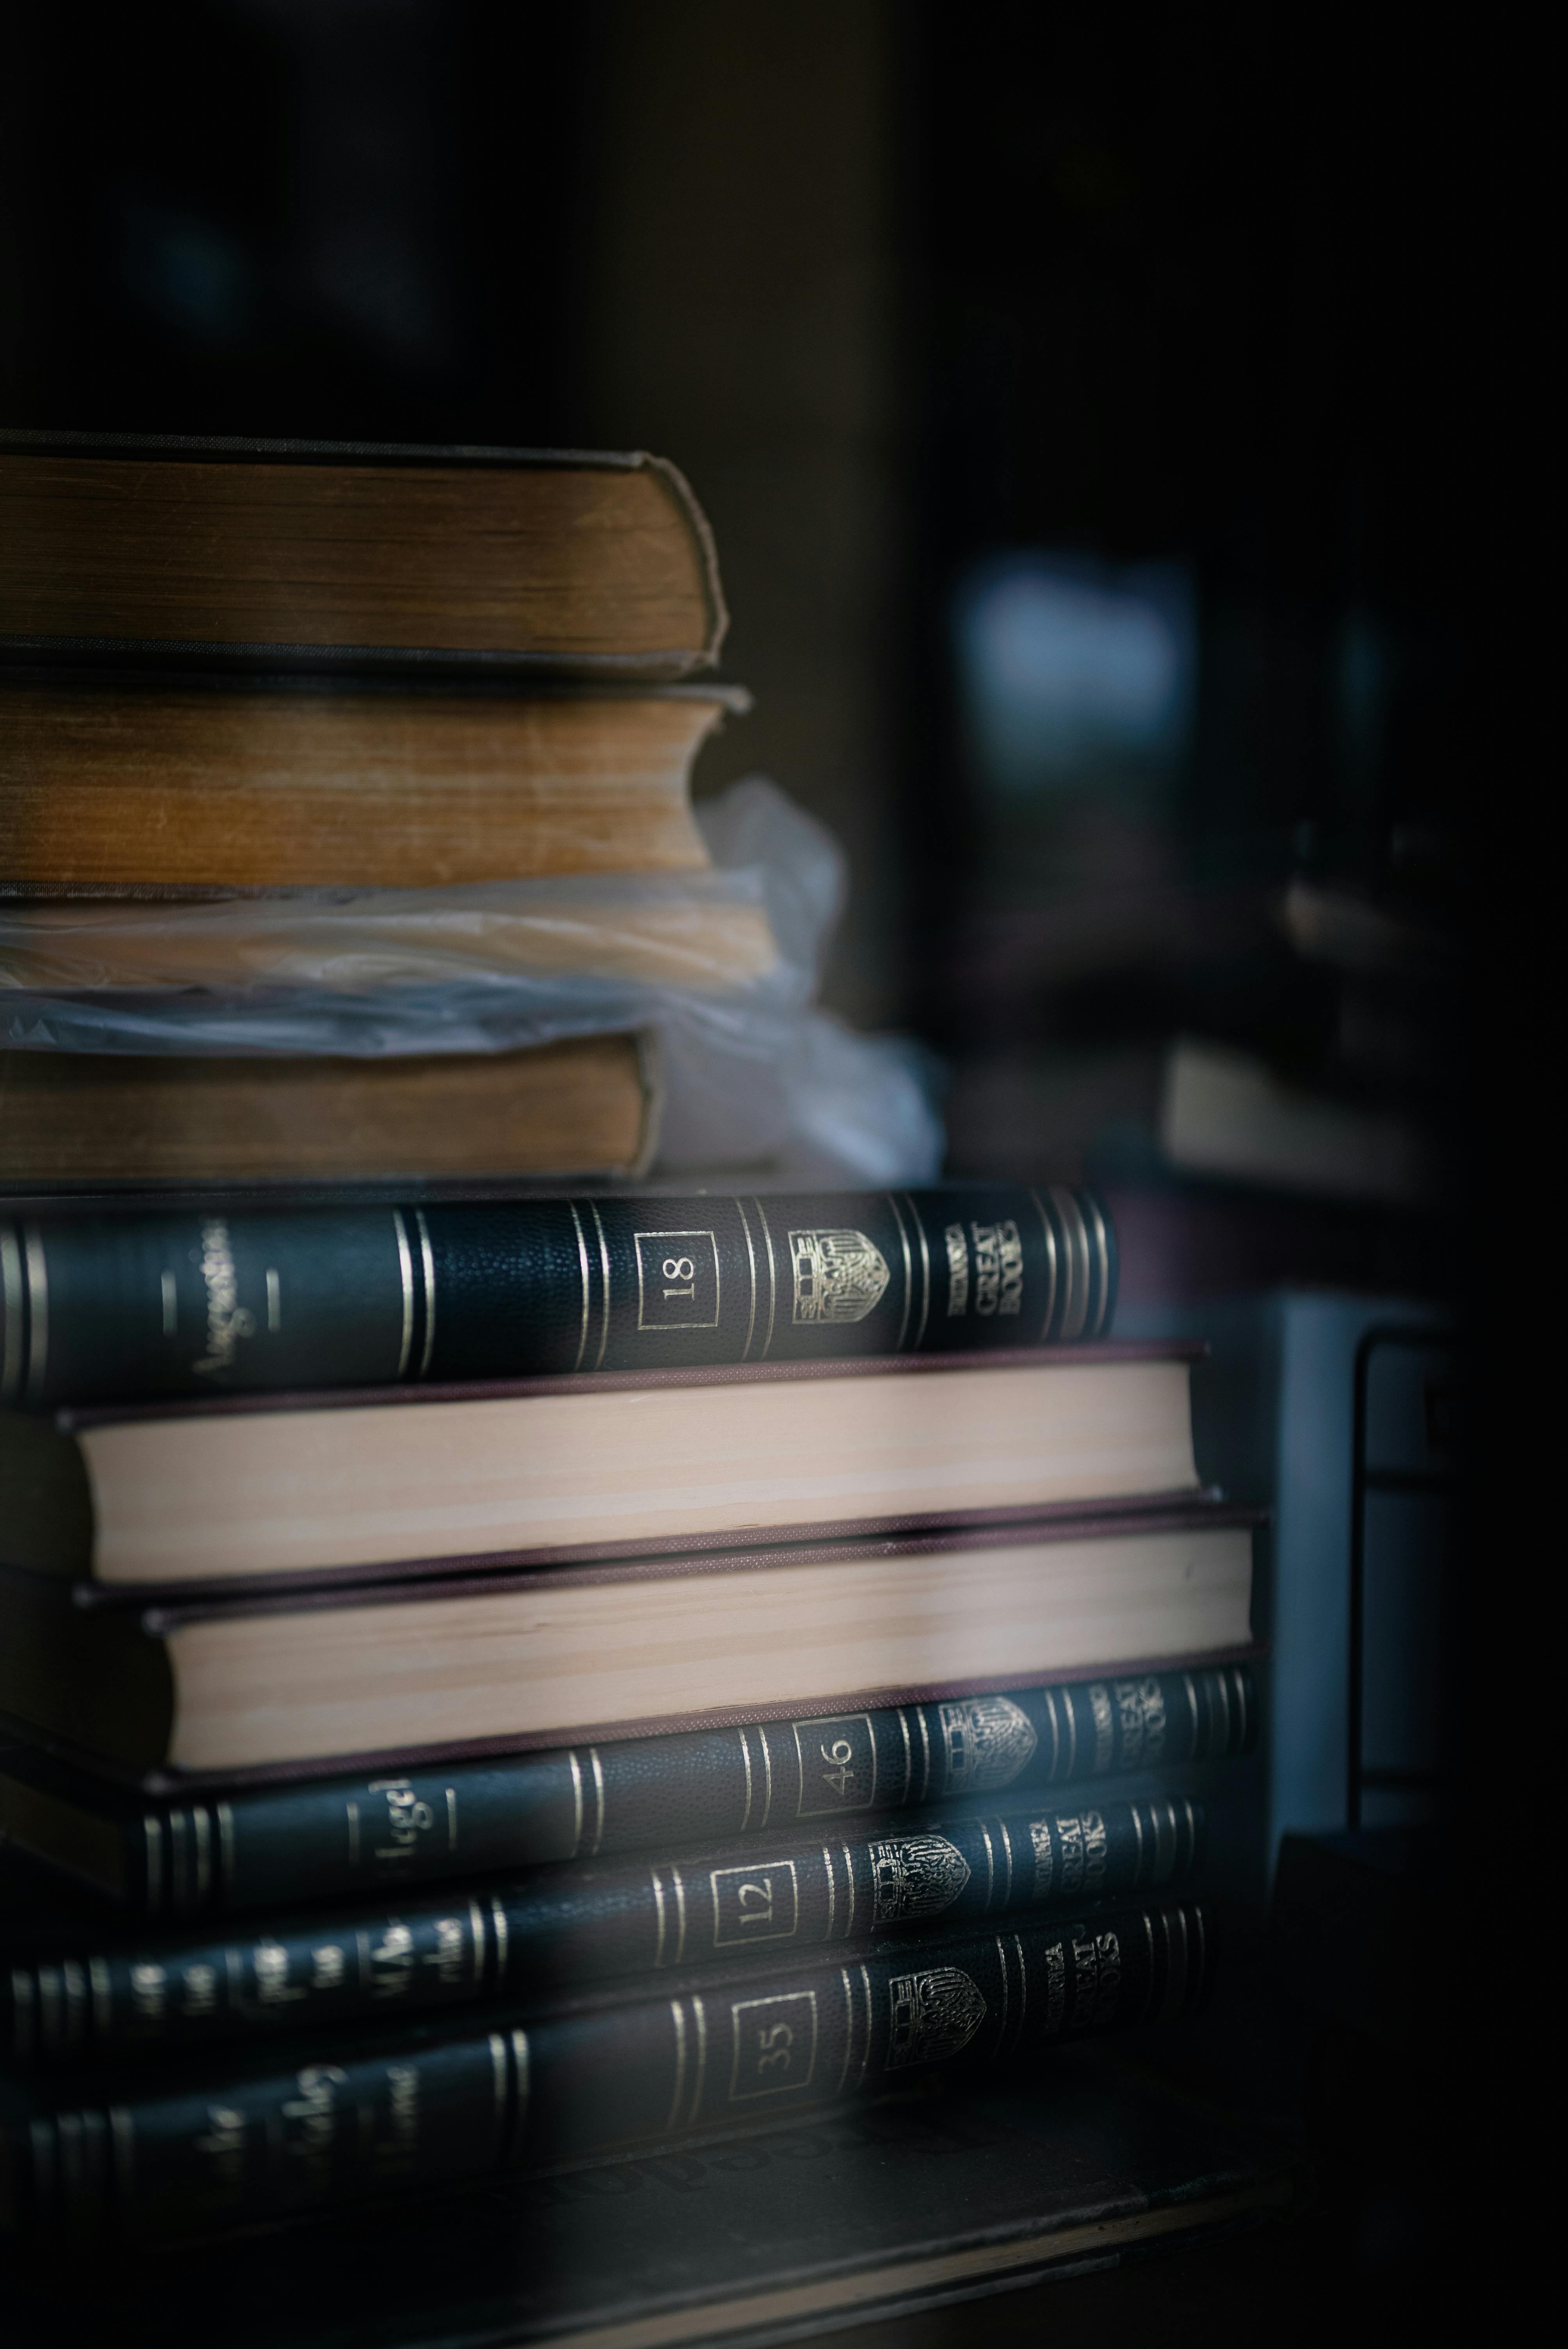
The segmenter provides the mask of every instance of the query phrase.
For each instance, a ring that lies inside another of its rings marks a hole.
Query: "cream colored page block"
[[[1184,1362],[992,1370],[676,1390],[562,1394],[471,1402],[195,1418],[94,1428],[81,1433],[98,1513],[98,1575],[108,1582],[185,1579],[727,1531],[963,1508],[1032,1506],[1170,1492],[1195,1486]]]
[[[587,1723],[816,1702],[837,1692],[1013,1676],[1020,1682],[1111,1659],[1192,1654],[1244,1642],[1249,1633],[1252,1537],[1246,1528],[1198,1529],[706,1575],[691,1578],[574,1585],[253,1618],[238,1632],[211,1619],[180,1627],[170,1639],[177,1689],[174,1764],[215,1769],[470,1737],[566,1731]]]

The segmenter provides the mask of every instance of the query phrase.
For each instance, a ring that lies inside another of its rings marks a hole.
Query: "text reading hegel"
[[[816,1992],[805,1991],[731,2003],[734,2041],[730,2101],[739,2101],[807,2087],[814,2069],[818,2028]]]
[[[798,1922],[798,1889],[795,1863],[786,1860],[711,1871],[715,1921],[714,1946],[722,1947],[794,1937]]]
[[[869,1808],[876,1793],[876,1754],[872,1723],[868,1713],[803,1720],[791,1723],[800,1766],[800,1790],[797,1816],[807,1817]]]
[[[717,1329],[720,1317],[720,1276],[716,1234],[710,1230],[635,1232],[634,1236],[637,1264],[639,1330]]]

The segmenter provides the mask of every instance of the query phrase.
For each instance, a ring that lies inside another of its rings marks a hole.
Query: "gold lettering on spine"
[[[1047,1300],[1038,1332],[1038,1341],[1043,1342],[1049,1334],[1055,1313],[1058,1278],[1058,1255],[1054,1226],[1048,1212],[1037,1191],[1032,1189],[1028,1192],[1041,1218],[1047,1271]]]
[[[749,1304],[747,1334],[740,1359],[743,1362],[748,1357],[754,1334],[758,1298],[758,1282],[755,1251],[749,1225],[742,1199],[738,1195],[733,1202],[740,1221],[746,1245],[749,1276]]]
[[[581,1369],[586,1347],[590,1308],[590,1276],[588,1252],[581,1218],[575,1203],[568,1202],[577,1241],[582,1297],[579,1342],[573,1367],[574,1371]]]
[[[425,1332],[418,1377],[427,1376],[432,1357],[436,1323],[436,1292],[433,1252],[425,1215],[421,1208],[415,1211],[419,1237],[425,1307]]]
[[[15,1229],[10,1225],[0,1225],[0,1293],[4,1312],[4,1350],[0,1357],[0,1402],[8,1403],[15,1400],[22,1382],[23,1353],[22,1309],[23,1282],[21,1252]]]
[[[394,1209],[393,1216],[398,1258],[401,1288],[402,1316],[400,1346],[396,1376],[400,1380],[406,1375],[411,1352],[415,1309],[412,1257],[402,1211]]]
[[[42,1400],[46,1381],[48,1332],[47,1278],[43,1235],[36,1225],[23,1226],[28,1302],[28,1352],[26,1391],[29,1400]]]

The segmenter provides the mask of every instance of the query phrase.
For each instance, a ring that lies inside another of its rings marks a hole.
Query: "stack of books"
[[[951,2068],[1014,2064],[1065,2038],[1187,2014],[1204,1993],[1212,1929],[1191,1890],[1205,1833],[1191,1766],[1245,1751],[1256,1730],[1249,1653],[1253,1523],[1199,1491],[1189,1411],[1190,1348],[1109,1342],[1115,1237],[1090,1194],[969,1188],[925,1194],[660,1197],[84,1219],[6,1231],[5,1358],[39,1408],[0,1422],[7,1523],[0,1705],[15,1742],[0,1764],[0,1816],[25,1878],[46,1868],[118,1903],[119,1918],[20,1903],[6,1930],[7,2128],[18,2226],[153,2239],[754,2127]]]
[[[631,1174],[648,1165],[657,1142],[658,1082],[645,1035],[580,1033],[529,1051],[291,1058],[286,1030],[259,1055],[222,1044],[222,1017],[273,996],[288,915],[325,893],[449,892],[433,919],[456,936],[483,922],[475,887],[553,878],[702,877],[712,870],[687,795],[696,750],[744,694],[688,680],[715,661],[726,618],[710,533],[682,476],[655,459],[5,433],[0,439],[0,896],[9,903],[0,986],[114,996],[128,1009],[111,1050],[47,1050],[47,1021],[14,1018],[0,1064],[0,1179],[15,1186]],[[617,970],[666,973],[674,923],[684,959],[741,979],[768,966],[773,950],[762,916],[727,908],[721,922],[677,903],[620,947]],[[171,1051],[168,1006],[183,995],[207,1025]],[[555,954],[571,969],[593,902],[556,926]],[[250,900],[245,925],[191,924],[191,906]],[[163,1016],[138,1030],[136,1006],[152,1003]]]
[[[959,2277],[965,2291],[1117,2241],[1222,2222],[1279,2193],[1264,2168],[1068,2065],[1050,2096],[978,2116],[1037,2053],[1191,2014],[1211,1978],[1214,1921],[1198,1895],[1214,1782],[1253,1743],[1253,1518],[1200,1487],[1184,1345],[1115,1341],[1116,1234],[1092,1192],[992,1185],[881,1193],[507,1194],[516,1175],[643,1164],[655,1115],[642,1039],[602,1035],[535,1052],[346,1061],[14,1050],[0,1056],[6,1182],[34,1195],[0,1226],[0,2224],[31,2245],[155,2246],[289,2222],[396,2230],[407,2197],[466,2187],[535,2240],[590,2172],[605,2191],[809,2158],[826,2107],[877,2103],[865,2165],[822,2168],[811,2193],[624,2233],[618,2268],[562,2236],[497,2323],[544,2333],[638,2309],[639,2342],[702,2301],[792,2323]],[[649,460],[55,441],[0,450],[0,589],[12,983],[47,972],[51,936],[98,924],[107,990],[176,993],[191,974],[124,903],[450,886],[537,876],[702,872],[687,773],[726,698],[677,680],[713,657],[724,620],[709,538],[680,477]],[[968,2216],[877,2189],[878,2147],[924,2144],[931,2085],[990,2073],[935,2133],[972,2155]],[[111,1206],[36,1196],[108,1179],[145,1187]],[[882,2216],[853,2244],[820,2230],[849,2207]]]

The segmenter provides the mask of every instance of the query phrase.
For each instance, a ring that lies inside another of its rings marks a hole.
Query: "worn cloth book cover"
[[[675,466],[642,452],[608,453],[8,430],[0,435],[0,645],[26,657],[148,653],[244,663],[520,670],[679,677],[713,665],[727,623],[712,535],[688,485]]]
[[[916,1704],[717,1728],[428,1766],[423,1756],[403,1756],[375,1775],[218,1788],[208,1795],[152,1794],[71,1769],[23,1744],[0,1751],[0,1842],[149,1920],[253,1913],[304,1900],[403,1901],[424,1888],[465,1876],[788,1832],[839,1837],[868,1820],[937,1802],[972,1805],[1054,1788],[1223,1762],[1253,1751],[1259,1719],[1252,1665],[1238,1662],[941,1699]]]
[[[99,1591],[61,1578],[0,1570],[0,1710],[28,1737],[139,1776],[169,1769],[215,1781],[277,1768],[312,1776],[365,1763],[553,1746],[697,1727],[850,1712],[1003,1691],[1024,1681],[1148,1672],[1245,1656],[1251,1639],[1254,1514],[1200,1501],[1171,1510],[1125,1510],[854,1542],[652,1557],[389,1584],[299,1585],[268,1593],[178,1592],[152,1604],[136,1590]]]
[[[703,741],[749,700],[734,687],[600,688],[462,682],[26,670],[0,664],[0,833],[6,842],[0,897],[66,898],[90,944],[92,910],[77,901],[99,895],[190,898],[326,888],[394,889],[590,874],[691,874],[712,869],[690,806],[690,768]],[[14,908],[6,971],[21,986],[49,983],[47,907]],[[167,961],[129,958],[127,940],[111,933],[105,940],[101,985],[177,983],[181,972],[166,933]]]
[[[752,2348],[837,2324],[913,2312],[1201,2240],[1288,2209],[1297,2190],[1293,2162],[1277,2148],[1116,2064],[1105,2049],[1063,2048],[1025,2082],[888,2097],[868,2106],[647,2152],[617,2163],[421,2202],[412,2239],[407,2209],[353,2211],[231,2243],[191,2244],[13,2278],[10,2315],[16,2349],[98,2349],[107,2337],[131,2348],[210,2339],[218,2309],[228,2349],[335,2349],[352,2337],[396,2349],[487,2349],[500,2342],[569,2342],[577,2349],[664,2349],[675,2340]]]

